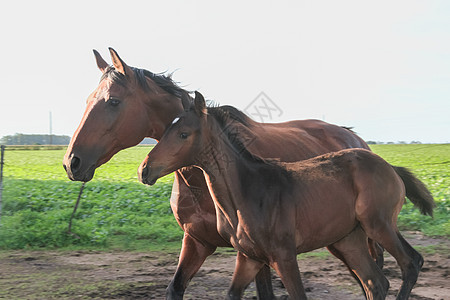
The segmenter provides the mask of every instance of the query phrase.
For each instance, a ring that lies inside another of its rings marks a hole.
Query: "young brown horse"
[[[130,67],[124,63],[114,50],[110,49],[113,66],[109,66],[98,52],[94,50],[97,65],[103,74],[98,87],[87,99],[87,107],[79,126],[72,138],[63,162],[70,180],[87,181],[92,179],[96,168],[105,163],[118,151],[136,145],[145,137],[151,137],[159,140],[176,115],[183,111],[180,98],[184,90],[179,87],[168,77],[141,69]],[[185,233],[178,266],[173,279],[168,288],[168,299],[181,299],[189,281],[196,273],[206,258],[214,252],[217,247],[231,246],[228,242],[223,240],[216,230],[216,216],[213,202],[201,170],[197,168],[186,168],[176,172],[170,202],[175,217]],[[274,124],[266,124],[255,122],[240,112],[240,122],[235,122],[234,126],[241,136],[245,136],[249,150],[262,157],[277,157],[281,161],[290,162],[306,159],[322,154],[348,148],[362,148],[369,149],[364,141],[347,129],[316,120],[305,120]],[[270,270],[264,268],[255,279],[259,294],[270,299],[271,291]],[[371,244],[371,253],[382,264],[382,251],[376,252],[376,245]],[[339,255],[336,249],[333,254]]]
[[[406,169],[392,166],[378,156],[364,149],[349,149],[294,163],[278,163],[264,160],[248,151],[239,134],[231,131],[229,122],[233,117],[233,109],[220,107],[207,109],[203,97],[197,91],[194,104],[190,105],[188,96],[183,99],[187,110],[174,120],[160,141],[141,164],[138,171],[141,182],[152,185],[157,179],[183,167],[194,165],[202,169],[216,208],[218,233],[239,251],[233,282],[228,295],[232,299],[239,299],[244,289],[266,263],[275,269],[292,299],[306,299],[295,255],[329,245],[337,249],[361,281],[368,299],[384,299],[387,293],[388,283],[381,271],[369,256],[367,249],[367,236],[379,243],[396,259],[402,271],[403,281],[397,299],[407,299],[416,281],[423,262],[422,256],[410,246],[397,230],[396,221],[405,199],[405,185],[414,192],[414,203],[431,214],[435,202],[426,187]],[[363,254],[356,260],[354,254]]]

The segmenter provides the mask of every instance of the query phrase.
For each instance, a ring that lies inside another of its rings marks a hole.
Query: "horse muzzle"
[[[96,167],[95,164],[90,164],[83,162],[81,158],[78,157],[73,154],[69,155],[71,156],[66,156],[63,161],[63,166],[67,174],[69,179],[73,181],[79,181],[86,182],[90,181],[93,177],[95,172]]]
[[[156,182],[161,176],[160,176],[162,169],[162,168],[155,167],[157,168],[151,166],[147,164],[142,164],[139,166],[138,173],[139,181],[144,184],[149,185],[154,185]]]

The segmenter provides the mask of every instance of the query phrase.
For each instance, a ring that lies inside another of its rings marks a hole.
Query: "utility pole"
[[[5,146],[1,144],[0,149],[1,154],[0,161],[0,221],[1,221],[2,205],[2,200],[3,182],[3,172],[4,158]],[[0,223],[1,226],[1,222]]]
[[[49,144],[51,145],[53,144],[52,137],[52,113],[53,112],[49,111],[49,133],[50,131]]]

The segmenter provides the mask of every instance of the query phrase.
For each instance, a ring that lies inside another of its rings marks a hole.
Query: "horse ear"
[[[124,75],[129,76],[131,76],[132,72],[131,68],[121,59],[117,53],[113,48],[109,48],[109,49],[113,64],[116,70]]]
[[[98,68],[100,69],[102,73],[105,73],[107,68],[109,67],[109,66],[106,61],[102,58],[99,52],[94,49],[93,50],[95,57]]]
[[[200,92],[196,91],[195,90],[194,108],[197,114],[197,115],[201,116],[206,114],[207,112],[206,104],[205,100],[203,96]]]
[[[185,111],[188,111],[190,109],[191,105],[191,98],[187,92],[182,92],[181,99],[182,105]]]

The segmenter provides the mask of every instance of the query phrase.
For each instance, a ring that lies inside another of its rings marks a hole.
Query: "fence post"
[[[1,224],[2,206],[2,200],[3,182],[3,174],[4,156],[5,147],[6,146],[2,145],[0,147],[1,156],[0,161],[0,226]]]
[[[79,204],[84,187],[86,183],[87,182],[83,182],[80,188],[79,194],[70,219],[68,229],[68,234],[70,234],[74,236],[78,239],[80,239],[80,237],[76,234],[72,232],[71,233],[72,221],[73,219]]]

